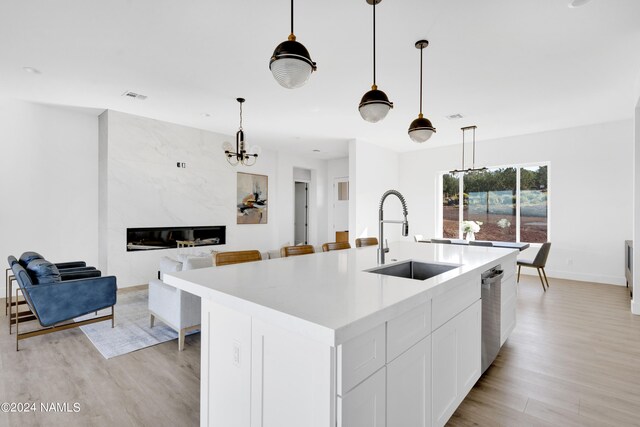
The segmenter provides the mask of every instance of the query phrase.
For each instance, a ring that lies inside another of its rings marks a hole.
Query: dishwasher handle
[[[499,270],[494,273],[497,273],[493,275],[482,279],[482,283],[483,287],[489,288],[492,285],[500,283],[502,279],[504,276],[504,272],[503,270]]]

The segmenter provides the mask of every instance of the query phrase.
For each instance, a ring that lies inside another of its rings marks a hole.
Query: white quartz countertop
[[[445,291],[449,287],[475,276],[479,281],[481,272],[505,261],[514,262],[516,250],[476,246],[467,246],[405,242],[397,242],[390,245],[390,252],[386,254],[386,265],[411,259],[423,262],[461,265],[453,270],[423,281],[376,274],[366,271],[377,266],[377,247],[360,248],[201,269],[165,274],[164,281],[173,286],[241,312],[254,316],[334,346],[339,344],[383,322],[395,317]]]

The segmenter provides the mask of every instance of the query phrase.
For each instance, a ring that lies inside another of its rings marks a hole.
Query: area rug
[[[148,291],[144,289],[135,291],[119,293],[117,303],[115,307],[115,327],[111,329],[111,321],[103,321],[79,327],[85,334],[104,358],[109,359],[178,338],[178,333],[157,319],[153,328],[149,327],[148,296]],[[96,317],[93,313],[74,320],[78,321]],[[98,315],[104,315],[109,313],[110,309],[98,311]]]

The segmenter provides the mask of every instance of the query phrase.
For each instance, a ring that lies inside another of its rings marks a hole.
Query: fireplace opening
[[[127,251],[140,251],[177,248],[179,242],[193,246],[222,245],[226,243],[226,226],[190,226],[185,227],[163,227],[141,228],[127,228]]]

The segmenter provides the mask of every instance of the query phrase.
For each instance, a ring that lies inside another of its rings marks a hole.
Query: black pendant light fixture
[[[410,137],[414,142],[421,143],[426,142],[436,131],[431,122],[423,116],[422,110],[423,88],[423,49],[427,47],[430,43],[426,40],[420,40],[415,43],[415,47],[420,50],[420,111],[417,119],[414,120],[410,125],[408,132]]]
[[[385,118],[389,111],[389,110],[393,108],[393,103],[389,101],[387,95],[382,91],[378,90],[376,83],[376,34],[375,27],[376,23],[375,12],[375,6],[383,0],[366,0],[367,3],[373,6],[373,84],[370,91],[364,94],[359,105],[359,111],[363,119],[369,122],[375,123]]]
[[[222,145],[228,162],[233,166],[240,164],[246,166],[251,166],[255,164],[260,150],[256,145],[249,150],[246,149],[242,124],[242,105],[246,100],[243,98],[236,98],[240,105],[240,124],[239,129],[236,134],[236,144],[235,151],[232,151],[233,147],[230,142],[226,142]]]
[[[463,134],[462,143],[462,168],[450,171],[451,174],[454,174],[468,172],[477,172],[489,170],[487,167],[475,168],[475,154],[476,136],[476,132],[477,126],[474,125],[461,128]],[[472,164],[472,168],[465,169],[465,133],[470,130],[474,131],[473,132],[473,145]]]
[[[294,89],[303,86],[308,80],[312,72],[317,70],[316,63],[311,60],[308,50],[300,43],[296,41],[296,37],[294,33],[294,1],[291,0],[291,32],[287,40],[279,44],[276,48],[270,60],[269,67],[276,81],[282,86],[289,89]]]

